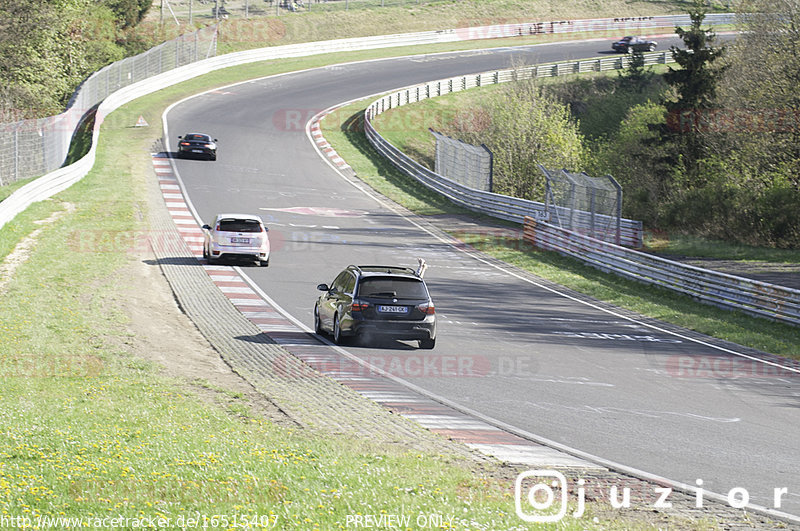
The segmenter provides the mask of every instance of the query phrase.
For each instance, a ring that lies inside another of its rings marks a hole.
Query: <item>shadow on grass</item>
[[[85,156],[91,148],[92,140],[92,133],[95,122],[97,105],[93,107],[82,116],[81,121],[73,134],[67,156],[63,166],[67,166],[76,162]]]

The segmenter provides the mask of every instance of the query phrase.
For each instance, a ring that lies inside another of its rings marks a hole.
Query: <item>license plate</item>
[[[250,243],[250,239],[249,238],[231,237],[230,239],[231,243],[249,244]]]
[[[203,153],[203,150],[199,149],[192,149],[191,151],[194,153]]]
[[[382,313],[392,313],[403,314],[407,313],[408,309],[406,306],[390,306],[378,305],[378,311]]]

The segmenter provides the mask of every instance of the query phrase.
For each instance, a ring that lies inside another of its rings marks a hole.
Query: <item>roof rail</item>
[[[364,272],[366,270],[377,272],[383,271],[389,273],[405,273],[417,276],[415,270],[408,267],[388,265],[363,265],[359,266],[355,265],[347,266],[353,268],[360,272]]]

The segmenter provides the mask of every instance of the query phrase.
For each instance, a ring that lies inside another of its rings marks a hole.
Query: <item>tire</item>
[[[268,267],[269,265],[269,257],[267,260],[259,261],[259,266],[262,267]]]
[[[429,339],[420,339],[419,342],[419,347],[422,349],[430,350],[435,348],[435,338],[431,338]]]
[[[656,46],[655,44],[651,44],[649,47],[649,51],[652,52],[654,52],[656,50]]]
[[[314,312],[314,329],[315,333],[319,335],[323,335],[324,333],[319,315],[319,311],[318,306],[315,305]]]
[[[626,48],[626,52],[625,53],[629,54],[633,54],[634,50],[635,49],[631,46],[630,46]]]
[[[217,158],[216,154],[212,154],[214,155],[210,155],[210,160],[212,161],[216,161],[217,159]]]
[[[340,326],[339,321],[338,314],[335,314],[333,320],[333,340],[335,344],[340,345],[342,344],[344,339],[342,335]]]

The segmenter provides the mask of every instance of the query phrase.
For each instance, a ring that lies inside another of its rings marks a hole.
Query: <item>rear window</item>
[[[194,134],[187,134],[184,138],[185,140],[194,141],[209,141],[210,139],[211,138],[206,135]]]
[[[389,298],[398,298],[427,299],[428,295],[424,283],[418,280],[403,278],[379,277],[362,279],[359,288],[359,296],[364,297]]]
[[[227,232],[261,232],[261,224],[256,220],[228,219],[224,219],[219,221],[219,230]]]

